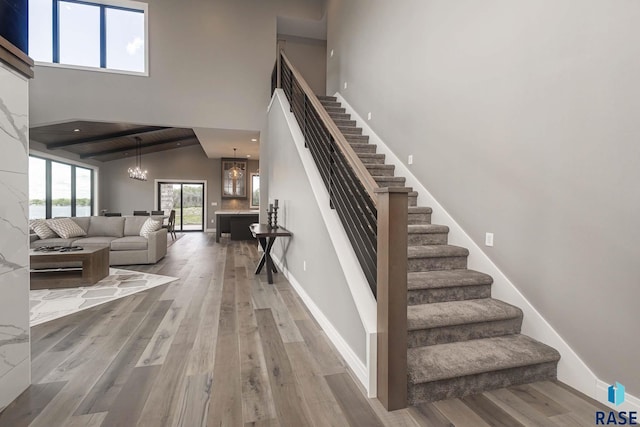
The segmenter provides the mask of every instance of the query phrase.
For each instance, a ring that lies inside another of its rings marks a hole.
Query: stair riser
[[[430,224],[431,222],[431,214],[415,213],[409,213],[408,218],[408,224]]]
[[[362,135],[362,128],[360,128],[349,126],[338,126],[339,130],[346,136],[347,135]]]
[[[431,245],[443,245],[447,244],[448,238],[448,233],[435,233],[413,234],[409,233],[408,236],[408,243],[410,246]]]
[[[459,325],[413,331],[409,331],[408,340],[408,348],[427,346],[479,339],[519,333],[521,328],[522,320],[522,316],[516,318],[487,322]]]
[[[341,103],[336,101],[330,101],[320,100],[322,105],[326,108],[330,108],[332,107],[337,108],[341,107]]]
[[[369,173],[373,176],[394,176],[394,169],[384,168],[377,168],[369,166],[366,166]]]
[[[460,397],[496,389],[538,381],[553,380],[557,377],[557,362],[546,363],[479,374],[420,384],[410,384],[408,400],[410,405],[416,405],[422,402],[429,402]]]
[[[350,114],[339,112],[329,112],[329,116],[335,121],[336,120],[350,120]]]
[[[341,119],[337,119],[333,118],[334,122],[339,128],[348,127],[354,127],[357,125],[356,124],[355,120]]]
[[[417,206],[417,196],[408,196],[408,206]]]
[[[345,108],[337,107],[329,107],[325,106],[325,110],[330,114],[335,113],[339,113],[344,114],[346,113],[346,109]]]
[[[402,181],[396,181],[376,180],[377,184],[382,188],[387,187],[404,187],[406,182]]]
[[[385,159],[383,158],[373,158],[361,156],[360,157],[363,162],[363,163],[372,164],[384,164]]]
[[[454,301],[460,301],[474,299],[483,299],[491,297],[491,285],[479,285],[477,286],[465,286],[441,288],[414,290],[408,290],[408,305],[414,305]]]
[[[467,268],[467,256],[460,256],[458,257],[443,257],[421,258],[412,258],[408,260],[408,271],[414,272],[415,271],[451,270],[452,269],[463,269]]]
[[[344,134],[346,141],[352,143],[368,143],[369,139],[369,136],[367,135],[346,134]]]
[[[356,153],[375,153],[376,151],[377,146],[372,144],[361,144],[357,145],[351,144],[351,146]]]

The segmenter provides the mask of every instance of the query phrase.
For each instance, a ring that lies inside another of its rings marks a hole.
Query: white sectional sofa
[[[167,230],[163,229],[150,233],[148,238],[140,236],[140,231],[148,216],[114,217],[92,216],[94,217],[76,217],[70,218],[86,232],[86,236],[66,239],[58,238],[39,239],[35,234],[30,234],[31,248],[46,246],[110,246],[110,265],[155,264],[167,254]]]

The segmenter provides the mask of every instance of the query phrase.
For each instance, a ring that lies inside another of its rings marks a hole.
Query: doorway
[[[159,210],[163,210],[167,216],[174,208],[176,212],[175,224],[174,231],[204,231],[205,207],[205,182],[191,182],[157,181],[157,206]]]

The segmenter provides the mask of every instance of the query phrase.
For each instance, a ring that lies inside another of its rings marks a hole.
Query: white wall
[[[150,65],[149,77],[145,77],[37,66],[36,76],[31,83],[31,118],[33,126],[75,119],[190,127],[259,130],[264,120],[265,108],[270,98],[270,77],[276,56],[276,15],[310,19],[321,19],[323,11],[323,0],[263,0],[258,2],[247,0],[148,0]]]
[[[328,321],[363,366],[367,363],[367,354],[366,333],[335,250],[302,163],[285,117],[285,113],[280,105],[275,105],[269,110],[266,137],[262,139],[261,162],[268,164],[268,170],[261,169],[261,180],[267,182],[268,200],[279,199],[280,207],[277,222],[293,233],[293,238],[276,240],[273,250],[275,256],[283,262],[284,266],[309,298],[314,308],[317,308]],[[306,270],[302,266],[306,260]]]
[[[637,77],[640,66],[640,47],[630,41],[637,37],[640,3],[628,1],[602,2],[594,0],[476,1],[415,0],[399,2],[330,0],[328,11],[328,50],[335,49],[334,58],[328,58],[328,93],[339,91],[362,116],[371,111],[374,117],[368,124],[402,160],[413,154],[415,163],[408,167],[477,243],[483,246],[485,232],[495,232],[495,247],[483,247],[487,254],[601,379],[607,382],[621,381],[630,393],[640,394],[637,360],[640,344],[634,337],[634,327],[640,324],[639,248],[640,230],[636,223],[640,212],[639,126],[640,92]]]
[[[0,145],[2,152],[0,159],[0,318],[0,411],[30,385],[30,353],[29,304],[28,211],[28,83],[25,78],[12,71],[0,63]]]

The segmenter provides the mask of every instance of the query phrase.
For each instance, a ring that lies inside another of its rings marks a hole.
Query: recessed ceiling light
[[[78,132],[81,130],[78,128],[73,129],[74,132]]]
[[[252,138],[251,141],[253,142],[257,142],[257,139],[256,138]]]
[[[182,144],[179,142],[175,145],[179,146]]]
[[[247,154],[246,157],[249,158],[252,156],[249,154]]]

